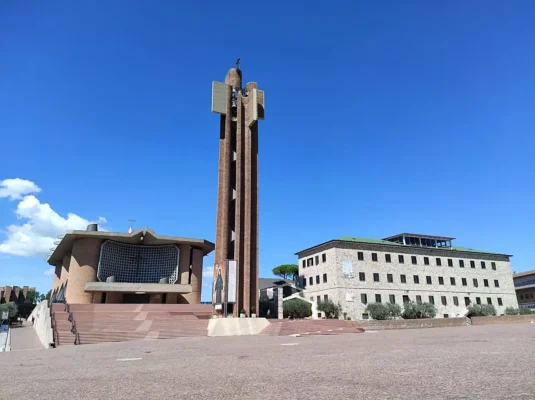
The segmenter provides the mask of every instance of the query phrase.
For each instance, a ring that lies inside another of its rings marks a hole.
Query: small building
[[[52,288],[52,302],[66,302],[70,304],[118,303],[200,304],[201,298],[203,258],[214,249],[214,244],[206,240],[159,235],[150,229],[140,229],[127,233],[99,231],[97,224],[90,224],[86,231],[75,230],[66,233],[57,244],[48,258],[48,263],[56,268]]]
[[[519,307],[527,308],[535,311],[535,270],[518,273],[513,275],[514,284]]]
[[[364,320],[369,318],[366,308],[367,304],[375,302],[385,302],[401,304],[411,301],[417,303],[428,302],[434,304],[437,310],[437,317],[456,317],[466,315],[469,304],[493,304],[499,314],[504,314],[506,307],[518,307],[510,261],[511,255],[454,246],[451,237],[403,233],[383,239],[370,239],[355,237],[343,237],[319,244],[297,252],[300,278],[305,289],[304,297],[315,302],[328,299],[341,305],[342,312],[352,319]]]
[[[260,317],[273,318],[278,318],[279,314],[279,293],[282,292],[282,297],[283,299],[303,290],[296,287],[294,280],[288,280],[277,278],[259,278],[259,308],[258,312]]]

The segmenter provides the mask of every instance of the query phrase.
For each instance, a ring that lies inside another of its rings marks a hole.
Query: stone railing
[[[52,325],[51,314],[47,300],[43,300],[43,301],[36,305],[33,311],[28,318],[27,321],[31,323],[33,320],[33,326],[41,342],[45,348],[50,348],[54,342],[53,332]]]
[[[379,330],[402,329],[416,329],[427,328],[450,327],[468,326],[468,319],[464,317],[459,318],[441,318],[419,319],[410,319],[388,320],[379,321],[379,320],[362,321],[354,322],[353,324],[358,327],[368,330]]]
[[[472,325],[498,324],[523,323],[535,323],[535,314],[531,315],[514,315],[498,316],[476,317],[472,317]]]

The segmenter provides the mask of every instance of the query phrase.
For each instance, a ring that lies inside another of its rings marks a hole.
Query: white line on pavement
[[[135,361],[142,360],[142,358],[124,358],[120,359],[118,359],[116,360],[122,362],[131,361]]]

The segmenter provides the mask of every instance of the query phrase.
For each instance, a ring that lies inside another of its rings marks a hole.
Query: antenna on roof
[[[133,228],[133,223],[137,221],[136,220],[130,219],[129,222],[130,222],[130,226],[128,232],[128,233],[132,233],[134,229]]]

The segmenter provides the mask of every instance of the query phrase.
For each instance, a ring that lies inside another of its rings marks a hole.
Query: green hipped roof
[[[366,243],[379,244],[398,246],[404,246],[403,244],[397,243],[392,242],[380,239],[365,238],[348,236],[343,236],[337,240],[346,241]],[[468,248],[461,247],[457,246],[452,246],[451,250],[469,252],[483,253],[490,254],[498,254],[503,255],[503,253],[498,253],[487,251]]]

